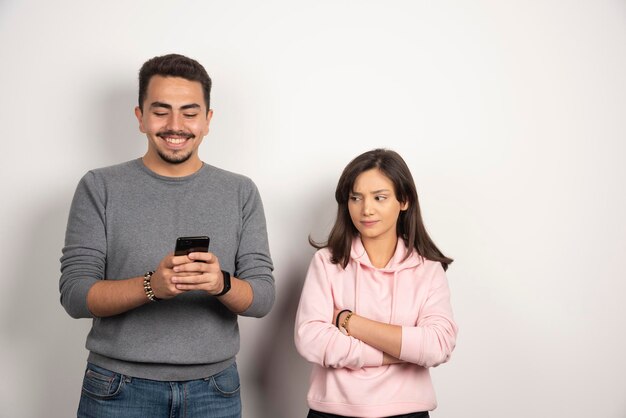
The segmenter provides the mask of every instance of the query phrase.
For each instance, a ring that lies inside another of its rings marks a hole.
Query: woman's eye
[[[359,201],[360,199],[360,197],[356,196],[350,196],[349,199],[353,201]]]
[[[374,198],[378,201],[381,201],[387,199],[387,196],[377,196]]]

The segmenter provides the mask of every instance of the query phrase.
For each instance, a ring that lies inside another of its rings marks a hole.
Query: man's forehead
[[[148,94],[155,93],[165,90],[176,90],[180,91],[185,90],[198,94],[203,94],[202,84],[198,81],[190,80],[180,77],[155,75],[150,78],[147,89]]]
[[[162,104],[188,107],[195,106],[201,107],[204,103],[204,92],[200,82],[178,77],[168,77],[156,75],[150,79],[145,100],[152,107],[156,106],[163,107]]]

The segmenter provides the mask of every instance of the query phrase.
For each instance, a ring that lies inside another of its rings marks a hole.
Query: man
[[[89,354],[78,416],[145,417],[241,417],[241,405],[235,356],[239,348],[238,315],[262,317],[271,310],[275,294],[263,207],[257,188],[249,178],[202,163],[197,151],[208,130],[213,113],[210,107],[211,80],[203,67],[196,61],[180,55],[172,54],[151,59],[142,66],[139,75],[139,101],[135,111],[140,131],[146,134],[148,141],[147,153],[141,158],[117,165],[90,171],[79,182],[71,207],[61,262],[60,292],[62,305],[73,318],[94,318],[86,344]],[[210,250],[175,257],[173,251],[177,236],[210,236]]]

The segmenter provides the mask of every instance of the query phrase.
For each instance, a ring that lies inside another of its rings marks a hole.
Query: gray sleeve
[[[267,233],[265,217],[261,198],[256,186],[250,180],[249,187],[245,193],[242,209],[242,228],[236,260],[236,267],[235,276],[240,279],[245,280],[251,285],[253,292],[253,301],[250,307],[239,315],[261,317],[266,315],[272,308],[275,298],[275,290],[274,279],[272,274],[273,266],[270,254]]]
[[[59,284],[61,304],[72,318],[90,318],[94,317],[87,307],[87,294],[92,285],[105,277],[106,244],[104,200],[102,196],[102,189],[98,190],[94,174],[89,172],[82,178],[77,187],[70,210],[65,239],[65,245],[62,250],[61,265],[61,276]]]

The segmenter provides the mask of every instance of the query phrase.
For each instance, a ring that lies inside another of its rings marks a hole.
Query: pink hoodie
[[[437,404],[428,368],[447,362],[455,345],[457,327],[453,320],[447,279],[440,263],[423,259],[414,251],[405,261],[406,247],[400,238],[394,255],[385,268],[379,269],[372,265],[360,239],[356,238],[352,244],[351,259],[345,270],[330,261],[330,251],[326,248],[318,251],[310,264],[297,312],[295,327],[295,345],[301,355],[314,364],[307,398],[309,406],[313,409],[334,414],[364,417],[381,417],[435,409]],[[402,342],[400,358],[404,363],[382,366],[383,353],[361,341],[341,333],[333,323],[334,308],[349,309],[368,319],[402,326]]]

